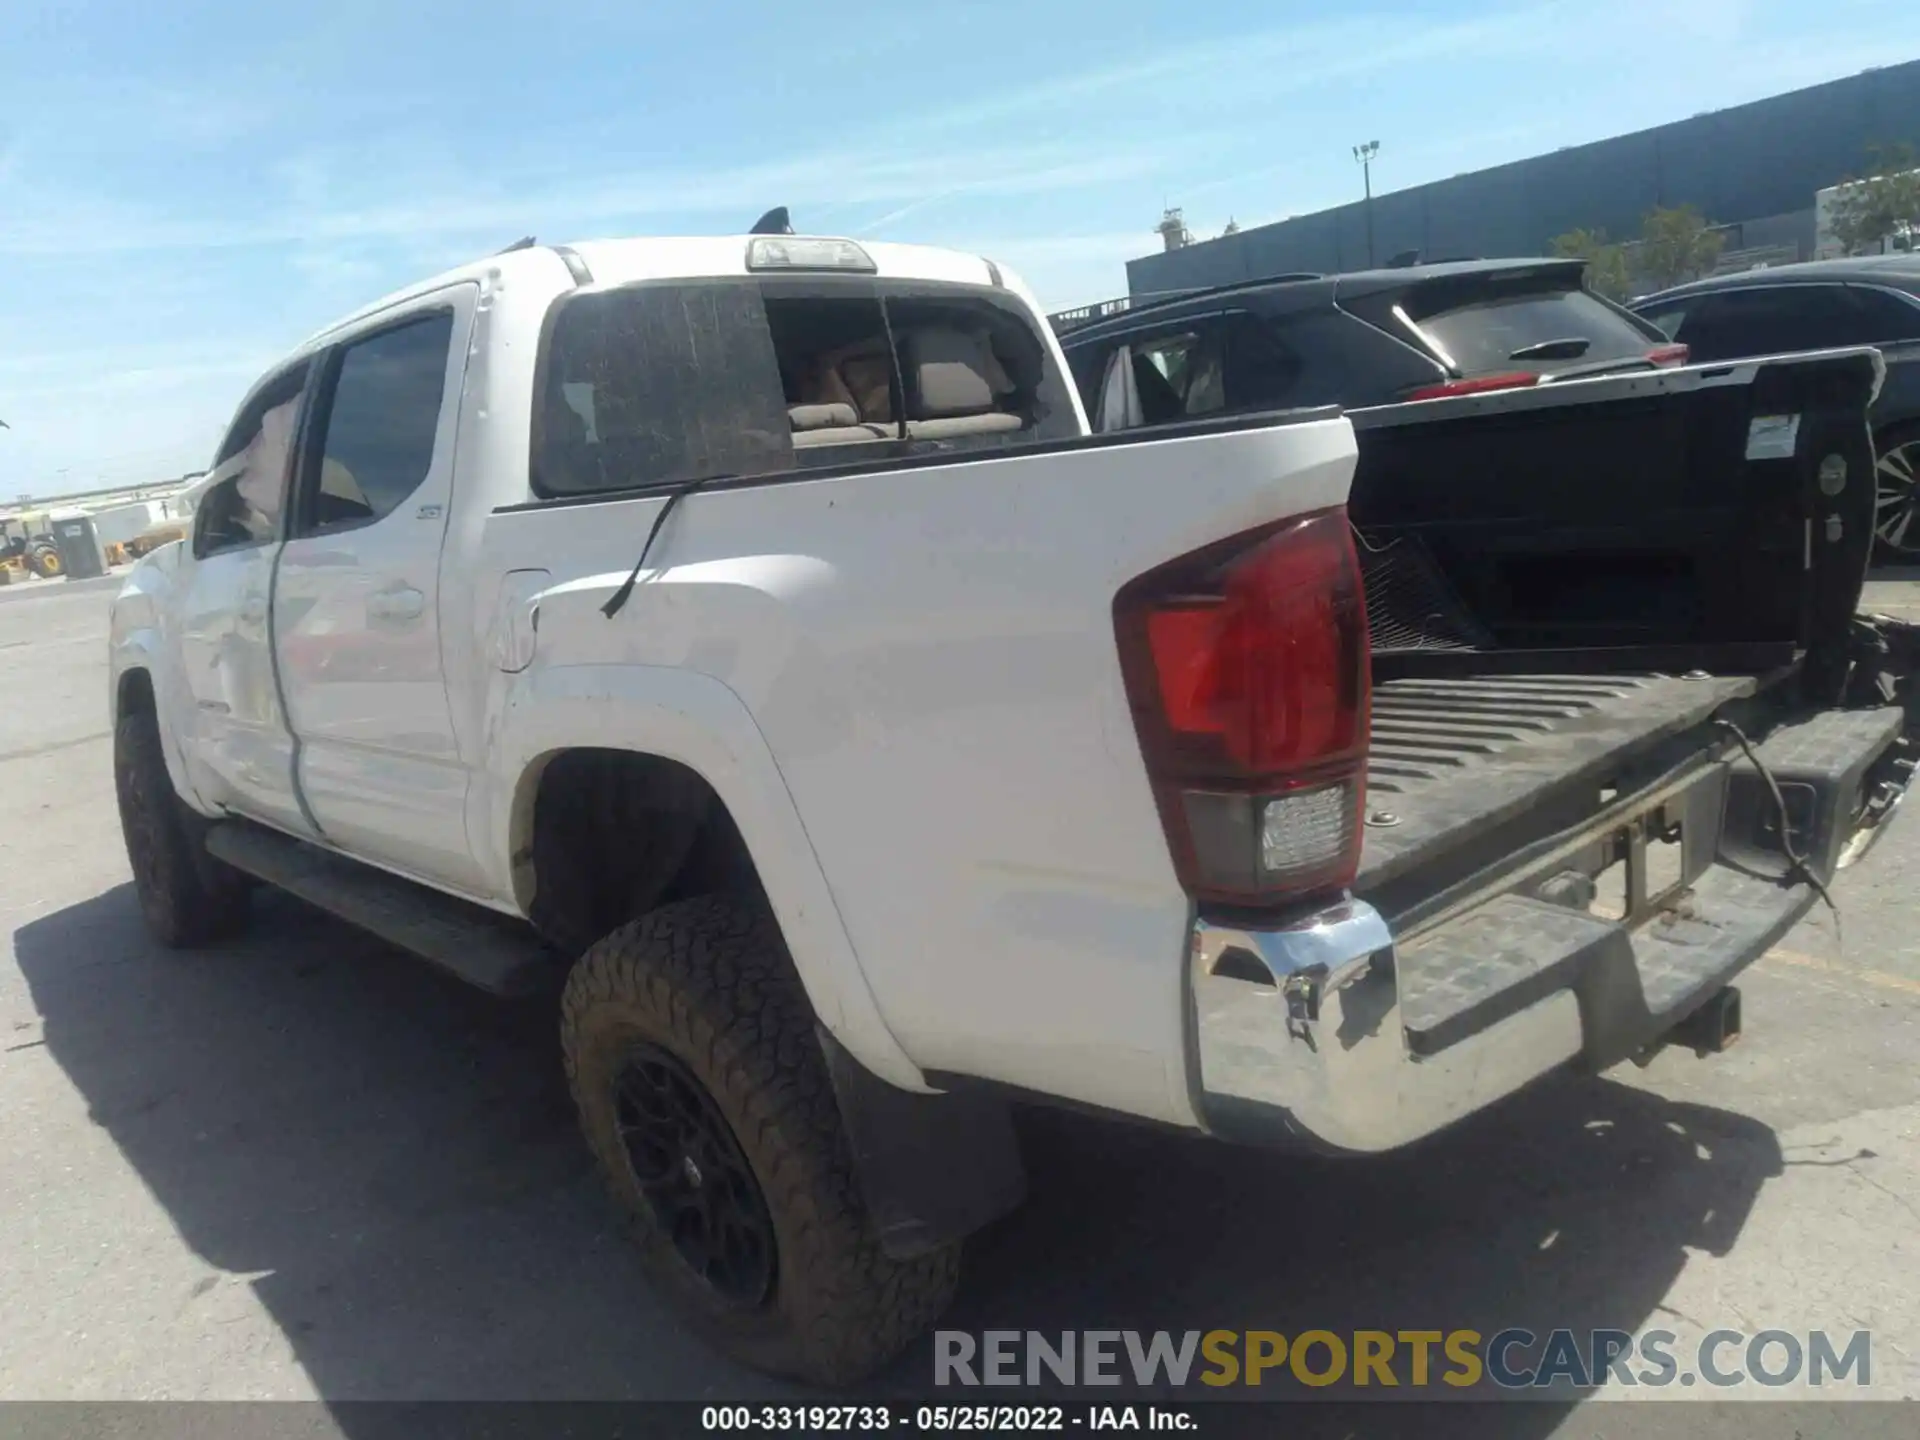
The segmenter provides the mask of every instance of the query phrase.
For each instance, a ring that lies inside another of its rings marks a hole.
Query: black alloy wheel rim
[[[1890,549],[1907,554],[1920,553],[1920,524],[1915,524],[1916,511],[1920,509],[1920,441],[1911,441],[1893,448],[1878,458],[1876,469],[1876,500],[1875,531],[1881,542]]]
[[[633,1048],[613,1080],[617,1128],[634,1180],[658,1227],[686,1266],[729,1305],[748,1310],[764,1302],[773,1286],[776,1241],[763,1194],[734,1135],[706,1090],[679,1060],[656,1046],[641,1043]]]

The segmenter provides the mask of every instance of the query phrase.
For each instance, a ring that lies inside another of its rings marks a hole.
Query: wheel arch
[[[151,631],[137,631],[115,640],[109,697],[111,721],[116,727],[125,716],[137,714],[151,715],[158,732],[168,777],[177,796],[196,813],[207,814],[191,783],[189,769],[163,693],[163,681],[159,673],[158,641]]]
[[[778,926],[820,1026],[874,1075],[909,1091],[927,1092],[925,1079],[885,1023],[867,982],[826,875],[773,755],[741,698],[717,679],[688,670],[618,665],[551,668],[518,675],[488,727],[493,736],[490,867],[507,879],[517,908],[532,919],[542,906],[537,846],[540,802],[552,779],[583,763],[578,757],[613,758],[666,775],[691,778],[733,835]]]

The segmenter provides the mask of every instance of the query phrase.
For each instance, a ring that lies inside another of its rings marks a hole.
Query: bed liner
[[[1756,695],[1764,681],[1753,676],[1592,675],[1588,674],[1392,680],[1375,686],[1367,783],[1367,831],[1356,891],[1365,894],[1387,888],[1472,832],[1487,833],[1552,799],[1573,804],[1570,823],[1599,808],[1602,790],[1619,782],[1624,767],[1665,739],[1703,724],[1725,705]]]

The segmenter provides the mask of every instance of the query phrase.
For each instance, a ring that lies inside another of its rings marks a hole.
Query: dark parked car
[[[1878,346],[1887,362],[1886,380],[1870,414],[1878,453],[1876,531],[1885,555],[1920,558],[1920,490],[1915,487],[1920,471],[1920,255],[1893,255],[1799,264],[1710,278],[1638,300],[1632,308],[1675,342],[1687,345],[1694,363],[1866,344]]]
[[[1118,302],[1054,318],[1094,428],[1108,431],[1214,414],[1336,404],[1350,410],[1485,391],[1529,387],[1548,380],[1678,363],[1685,353],[1649,324],[1582,288],[1583,262],[1575,260],[1481,260],[1383,269],[1335,276],[1295,275],[1164,297],[1121,309]]]

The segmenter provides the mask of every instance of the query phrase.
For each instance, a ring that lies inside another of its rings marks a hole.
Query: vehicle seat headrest
[[[982,414],[996,408],[996,393],[991,377],[999,370],[982,337],[951,328],[931,327],[908,332],[902,343],[903,368],[909,391],[911,418],[932,419]]]

